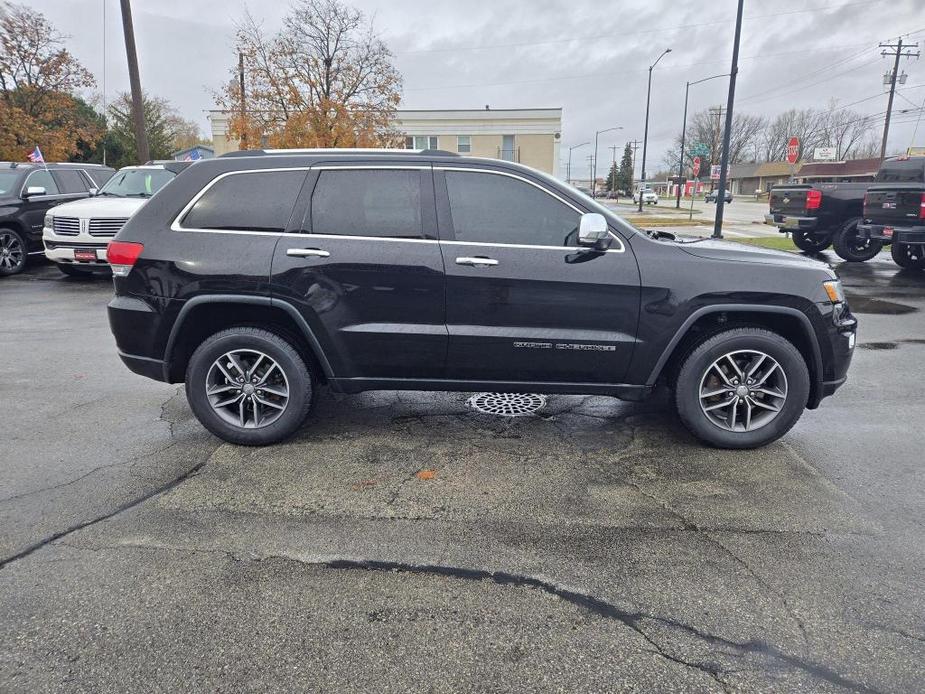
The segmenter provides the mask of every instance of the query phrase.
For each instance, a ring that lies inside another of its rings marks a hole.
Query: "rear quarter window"
[[[306,171],[267,171],[232,173],[216,179],[205,190],[181,220],[181,227],[188,229],[235,230],[269,232],[284,232],[306,175]]]

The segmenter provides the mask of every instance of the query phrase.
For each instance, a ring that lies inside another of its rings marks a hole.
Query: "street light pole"
[[[590,142],[585,142],[569,147],[568,150],[567,175],[566,182],[570,184],[571,182],[570,176],[571,170],[571,162],[572,150],[590,144]]]
[[[592,198],[595,197],[597,172],[598,152],[598,142],[599,134],[617,130],[622,130],[623,126],[619,126],[596,131],[595,135],[594,148],[593,171],[592,175],[591,190]]]
[[[736,81],[738,69],[738,60],[744,0],[738,0],[737,12],[730,77],[726,112],[725,129],[723,137],[723,145],[719,184],[719,190],[716,201],[717,206],[713,234],[713,238],[722,238],[722,228],[727,182],[727,170],[729,163],[729,152],[733,115]]]
[[[644,189],[646,177],[646,165],[647,139],[649,118],[650,106],[651,89],[652,71],[657,64],[666,54],[671,52],[670,47],[664,51],[648,69],[648,77],[647,98],[645,119],[641,173],[641,180],[639,192],[639,204],[638,211],[642,213],[643,205],[643,197],[642,190]]]
[[[689,87],[710,80],[728,76],[728,72],[723,74],[712,76],[695,81],[686,83],[685,98],[683,116],[681,146],[678,174],[679,182],[677,186],[676,203],[676,208],[680,208],[681,190],[681,185],[680,180],[683,176],[683,170],[685,149],[686,127],[686,122],[688,107]]]

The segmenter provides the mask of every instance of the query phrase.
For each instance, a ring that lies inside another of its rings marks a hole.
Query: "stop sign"
[[[791,137],[788,142],[787,147],[787,162],[792,165],[798,161],[800,144],[798,137]]]
[[[701,158],[698,156],[694,156],[692,164],[692,172],[694,177],[697,177],[699,175],[701,164]]]

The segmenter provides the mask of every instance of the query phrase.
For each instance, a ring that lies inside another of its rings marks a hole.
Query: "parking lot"
[[[290,442],[257,450],[222,444],[194,422],[181,388],[139,378],[120,364],[105,318],[111,282],[64,278],[50,265],[35,265],[19,276],[0,280],[0,397],[4,403],[0,508],[0,691],[298,691],[303,690],[451,691],[461,689],[595,691],[921,691],[925,658],[925,482],[920,429],[925,417],[921,372],[925,356],[925,273],[901,271],[883,254],[867,264],[837,265],[860,323],[859,342],[847,385],[775,444],[755,451],[722,451],[702,447],[678,424],[664,395],[639,405],[601,397],[552,396],[536,416],[508,418],[477,414],[466,405],[466,394],[377,392],[348,396],[322,395],[307,426]]]

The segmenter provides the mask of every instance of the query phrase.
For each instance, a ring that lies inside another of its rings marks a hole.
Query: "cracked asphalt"
[[[807,412],[788,437],[762,450],[739,452],[704,449],[679,427],[664,395],[638,405],[600,397],[552,397],[539,416],[508,419],[476,414],[467,408],[464,394],[386,392],[322,397],[303,432],[286,444],[256,450],[221,444],[193,421],[180,388],[135,377],[118,361],[103,310],[112,292],[108,281],[75,281],[42,264],[0,284],[0,400],[3,404],[0,495],[0,692],[245,691],[705,691],[915,692],[925,690],[925,480],[920,431],[925,412],[920,376],[925,357],[925,274],[901,272],[882,256],[867,264],[838,267],[862,326],[848,385],[816,411]]]

